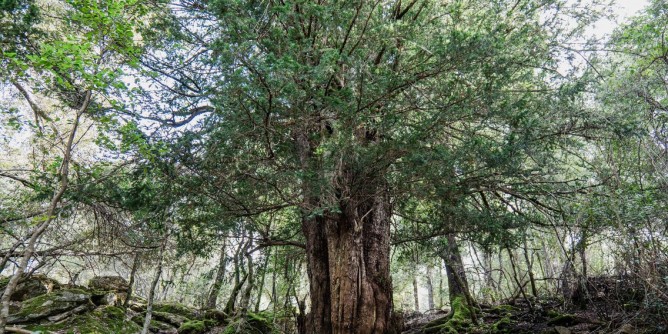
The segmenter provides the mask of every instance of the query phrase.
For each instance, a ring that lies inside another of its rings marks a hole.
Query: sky
[[[617,22],[621,23],[627,19],[635,15],[648,4],[648,0],[616,0],[616,3],[613,8],[613,12],[618,16]],[[604,20],[597,23],[595,29],[596,29],[595,34],[598,36],[608,35],[612,33],[614,29],[618,24],[614,22],[609,20]],[[578,0],[573,0],[578,2]]]

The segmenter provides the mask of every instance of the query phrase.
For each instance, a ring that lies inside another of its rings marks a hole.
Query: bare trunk
[[[128,307],[133,291],[133,287],[135,280],[136,273],[138,269],[140,260],[140,256],[137,252],[134,257],[130,275],[129,280],[128,287],[126,291],[126,298],[123,305],[124,307]]]
[[[223,239],[218,266],[217,267],[216,275],[210,292],[208,297],[207,304],[207,308],[211,309],[215,309],[217,305],[217,300],[221,290],[226,271],[226,264],[227,260],[226,253],[226,241],[227,240]]]
[[[428,296],[428,304],[429,310],[431,310],[435,309],[434,294],[433,290],[432,275],[432,266],[429,264],[428,266],[427,264],[426,281]]]
[[[252,233],[249,237],[249,242],[245,248],[244,255],[245,256],[248,268],[247,273],[247,284],[243,294],[242,295],[240,303],[241,312],[244,314],[247,313],[250,303],[251,292],[252,292],[254,285],[254,267],[252,255],[246,250],[252,247]]]
[[[412,281],[413,285],[414,305],[414,309],[417,313],[418,312],[420,311],[419,304],[418,282],[416,276],[414,273],[413,282]]]
[[[266,274],[268,266],[269,259],[271,252],[271,248],[269,248],[266,255],[263,263],[262,274],[258,287],[258,295],[255,306],[255,311],[257,314],[260,310],[261,298],[263,293],[265,282]]]
[[[155,295],[155,291],[159,281],[162,274],[163,266],[163,260],[164,252],[167,241],[167,237],[166,236],[162,243],[159,256],[158,264],[155,276],[150,288],[147,303],[147,308],[143,326],[141,334],[146,334],[148,333],[152,316],[152,312],[154,301]]]

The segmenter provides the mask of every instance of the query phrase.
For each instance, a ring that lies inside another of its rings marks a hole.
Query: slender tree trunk
[[[126,291],[126,298],[123,304],[124,307],[128,307],[133,291],[133,287],[135,280],[136,273],[138,269],[140,261],[140,254],[136,253],[134,257],[130,275],[129,279],[128,288]]]
[[[166,246],[167,240],[167,236],[164,237],[166,238],[162,241],[162,245],[160,250],[158,264],[155,276],[152,282],[149,292],[147,303],[147,308],[143,326],[141,334],[146,334],[148,333],[151,321],[156,288],[162,274],[163,266],[163,261],[164,251]]]
[[[250,303],[251,293],[254,287],[254,265],[252,255],[247,250],[252,248],[252,233],[249,237],[249,241],[244,249],[244,256],[245,256],[248,268],[247,273],[247,277],[248,277],[245,290],[241,297],[240,305],[241,311],[244,315],[247,313]]]
[[[443,285],[444,278],[442,273],[442,269],[440,265],[438,266],[439,286],[439,308],[442,308],[444,304],[443,296],[445,295]]]
[[[262,267],[262,271],[260,281],[258,288],[258,295],[255,306],[255,311],[257,314],[260,310],[261,298],[262,296],[265,283],[266,274],[268,266],[269,258],[271,254],[271,248],[269,248],[266,255],[265,256],[264,261]]]
[[[11,277],[0,299],[0,334],[4,334],[7,318],[9,315],[9,305],[11,296],[16,288],[22,275],[27,270],[30,259],[34,254],[37,242],[40,237],[44,233],[55,217],[55,214],[62,198],[69,186],[69,168],[74,142],[81,117],[88,108],[90,104],[92,95],[92,91],[87,91],[82,106],[78,109],[75,117],[64,149],[64,153],[59,174],[60,178],[60,186],[52,198],[48,208],[45,221],[40,224],[33,230],[20,260],[17,270]]]
[[[417,313],[418,312],[420,311],[419,302],[418,283],[416,275],[415,274],[417,273],[414,273],[413,282],[412,281],[413,287],[414,305],[414,309]]]
[[[226,239],[223,239],[221,248],[220,252],[220,256],[215,278],[210,292],[208,297],[207,304],[207,308],[211,309],[215,309],[217,305],[217,300],[221,290],[225,276],[227,259],[226,254]]]
[[[428,304],[429,310],[431,310],[435,309],[434,295],[432,279],[432,268],[431,264],[428,264],[427,267],[426,277],[426,281],[428,296]]]
[[[523,252],[527,268],[530,284],[532,294],[534,297],[538,297],[537,289],[534,275],[533,270],[533,265],[532,256],[529,255],[527,243],[526,239],[526,235],[523,241],[524,243]]]

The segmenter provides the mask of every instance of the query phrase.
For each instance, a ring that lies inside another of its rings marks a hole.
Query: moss
[[[510,305],[504,304],[500,305],[499,305],[491,309],[491,312],[497,314],[506,314],[513,311],[514,309],[514,307]]]
[[[65,322],[58,324],[37,325],[25,327],[32,331],[38,331],[47,333],[52,332],[57,332],[65,334],[85,333],[90,334],[131,334],[140,332],[141,327],[132,321],[126,321],[125,310],[113,306],[99,307],[92,312],[75,316]]]
[[[176,314],[182,316],[188,319],[192,319],[195,318],[195,311],[190,308],[184,305],[177,303],[158,303],[153,305],[153,310],[155,311]]]
[[[491,333],[510,333],[511,328],[510,327],[511,323],[511,319],[508,317],[504,317],[499,320],[493,324],[491,329]]]
[[[178,332],[180,334],[199,334],[204,333],[209,327],[209,323],[208,325],[205,321],[197,320],[192,320],[184,323],[179,327]]]
[[[431,322],[426,325],[422,331],[425,334],[457,334],[465,331],[465,328],[470,327],[471,323],[471,309],[466,304],[464,297],[456,297],[451,302],[451,311],[449,315],[443,318]]]
[[[248,312],[245,317],[239,317],[230,322],[225,328],[223,334],[230,334],[234,333],[241,334],[270,334],[274,332],[272,321],[274,315],[269,312],[262,312],[258,313]]]
[[[23,303],[19,312],[13,314],[9,317],[10,322],[20,323],[31,322],[56,314],[62,313],[72,309],[80,305],[91,304],[90,299],[90,294],[84,290],[78,289],[67,289],[41,295],[27,300]]]

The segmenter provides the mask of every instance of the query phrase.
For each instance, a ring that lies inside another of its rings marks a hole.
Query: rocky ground
[[[453,301],[451,310],[430,311],[425,313],[407,313],[399,316],[403,321],[403,334],[455,334],[459,333],[524,334],[583,334],[588,333],[633,334],[666,333],[659,311],[655,314],[632,303],[639,296],[627,294],[631,289],[606,289],[609,296],[614,291],[614,298],[607,298],[598,291],[589,291],[587,296],[596,296],[583,305],[566,304],[561,300],[514,299],[495,305],[479,305],[471,308],[460,300]],[[62,285],[44,276],[36,275],[22,280],[12,297],[8,332],[26,334],[40,333],[67,334],[93,333],[102,334],[121,333],[125,334],[140,333],[146,313],[146,301],[135,297],[126,303],[127,282],[121,277],[96,277],[85,286]],[[154,305],[149,332],[156,334],[214,334],[249,333],[257,334],[284,333],[274,327],[271,314],[265,313],[230,316],[215,310],[202,311],[174,303],[159,303]],[[7,279],[0,278],[0,289],[4,289]],[[622,296],[626,302],[614,304]]]
[[[36,275],[22,281],[13,295],[8,322],[8,333],[25,333],[79,334],[90,333],[103,334],[120,333],[125,334],[140,333],[146,313],[146,302],[139,298],[132,298],[125,306],[127,282],[119,277],[95,277],[86,287],[62,285],[44,276]],[[263,334],[272,332],[270,319],[264,314],[249,313],[244,317],[229,317],[218,311],[201,311],[174,303],[156,303],[153,308],[151,323],[149,329],[151,333],[160,334],[246,333]],[[0,289],[4,289],[7,279],[0,279]]]

